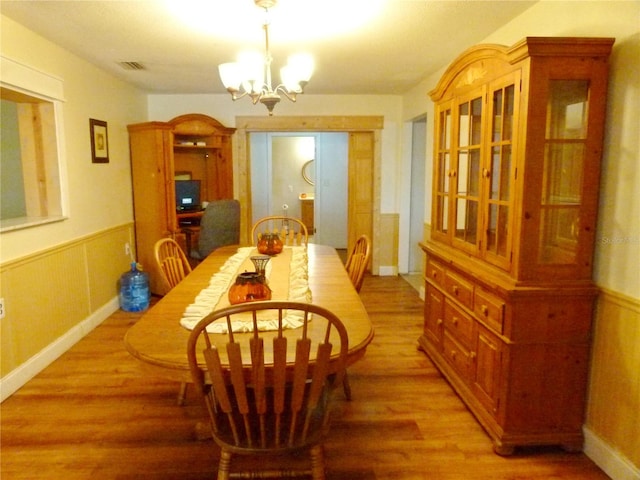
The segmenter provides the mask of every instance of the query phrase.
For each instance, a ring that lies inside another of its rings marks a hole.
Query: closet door
[[[374,179],[373,175],[374,169],[373,161],[374,157],[374,132],[350,132],[349,137],[349,178],[348,182],[349,194],[349,210],[348,214],[349,236],[349,249],[353,246],[360,235],[367,234],[374,244],[373,231]]]

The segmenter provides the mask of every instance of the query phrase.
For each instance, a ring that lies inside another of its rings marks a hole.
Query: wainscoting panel
[[[118,279],[129,267],[130,262],[134,260],[134,247],[135,243],[133,230],[122,228],[115,230],[111,230],[92,237],[84,244],[87,258],[87,270],[91,310],[95,311],[114,297],[118,291]],[[131,254],[127,255],[125,251],[125,244],[129,245]],[[145,270],[152,266],[142,266]]]
[[[26,364],[86,320],[98,312],[105,318],[117,308],[117,282],[120,275],[127,270],[130,261],[124,250],[125,243],[132,243],[133,225],[125,225],[85,237],[0,265],[0,295],[4,300],[6,313],[0,324],[1,365],[0,374],[3,380],[8,375]],[[102,308],[108,304],[110,308]]]
[[[9,327],[9,338],[2,337],[2,375],[26,361],[79,322],[90,313],[88,291],[86,284],[86,264],[82,245],[76,244],[69,247],[46,252],[15,264],[2,275],[3,291],[6,307],[6,316],[3,320]],[[11,358],[5,358],[5,349],[11,351]]]
[[[635,465],[637,475],[640,469],[640,301],[611,291],[602,290],[599,300],[593,332],[589,392],[586,427],[591,435],[597,436],[600,444],[614,446],[622,458],[622,463],[629,462]],[[586,453],[593,458],[601,455],[591,450],[597,449],[598,442],[589,442],[588,436],[585,448]],[[607,472],[614,478],[621,478],[611,472]]]
[[[399,215],[394,213],[392,214],[380,214],[380,232],[377,248],[378,248],[379,268],[378,274],[382,276],[393,276],[398,274],[398,253],[399,231]],[[376,245],[374,241],[374,249]]]

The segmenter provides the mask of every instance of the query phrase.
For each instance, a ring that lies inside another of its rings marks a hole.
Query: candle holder
[[[271,257],[268,255],[257,255],[255,256],[251,256],[250,259],[254,265],[256,273],[257,273],[261,276],[266,280],[266,267]]]

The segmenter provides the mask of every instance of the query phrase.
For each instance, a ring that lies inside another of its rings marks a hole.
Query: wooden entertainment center
[[[201,188],[200,193],[202,201],[233,198],[232,137],[236,129],[225,127],[215,119],[201,114],[186,114],[165,122],[147,122],[128,126],[129,133],[133,188],[137,260],[150,275],[151,292],[164,295],[164,289],[155,268],[153,248],[156,241],[164,237],[175,238],[186,250],[186,238],[181,223],[188,219],[196,219],[190,230],[197,232],[197,218],[203,215],[201,211],[178,212],[176,208],[175,178],[186,178],[200,181]],[[197,242],[197,233],[191,241]]]

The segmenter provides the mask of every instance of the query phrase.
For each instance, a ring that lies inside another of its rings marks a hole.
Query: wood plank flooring
[[[160,379],[145,377],[140,364],[125,351],[122,340],[127,328],[137,320],[138,314],[117,312],[64,355],[1,405],[1,449],[0,476],[2,480],[27,479],[102,480],[215,479],[218,451],[212,440],[197,440],[194,425],[203,418],[204,412],[190,390],[184,407],[175,404],[178,385]],[[489,438],[427,358],[416,346],[422,323],[422,304],[415,290],[402,277],[366,277],[361,295],[376,328],[376,336],[365,357],[349,370],[354,399],[348,403],[338,391],[336,414],[327,448],[328,479],[337,480],[392,480],[543,479],[592,480],[609,478],[584,455],[550,447],[518,450],[514,456],[506,458],[494,455]]]

